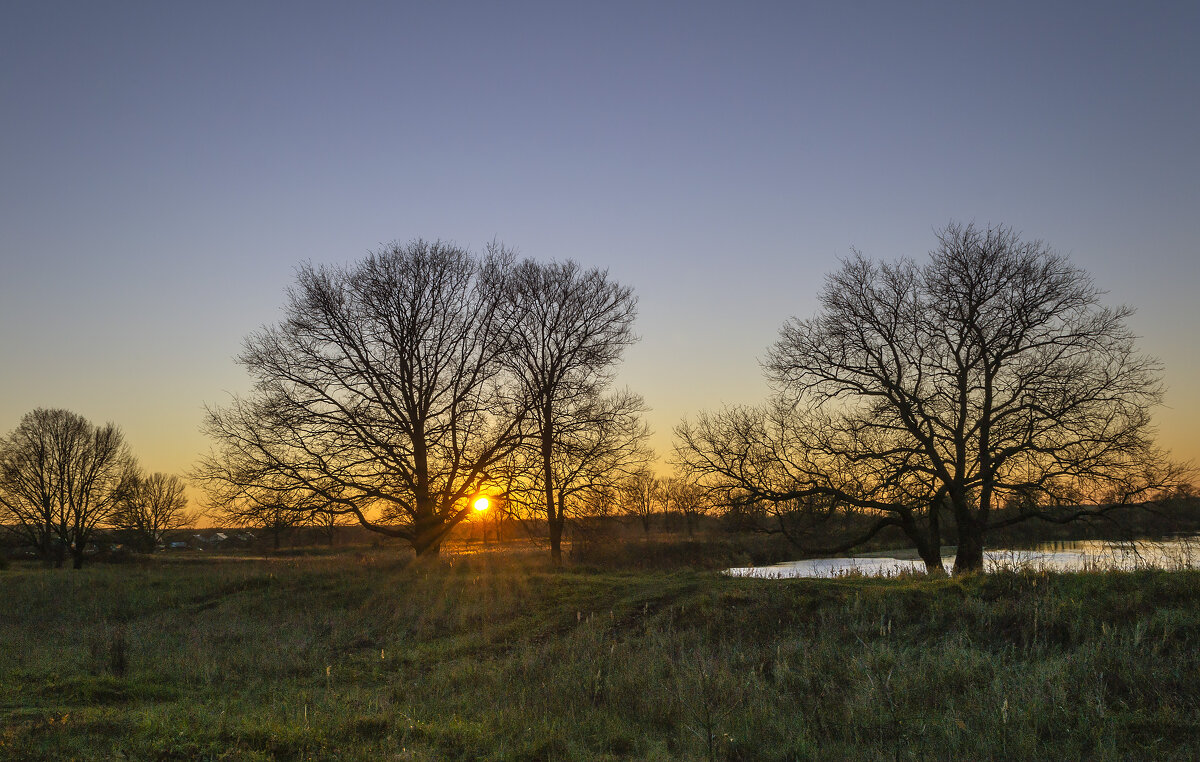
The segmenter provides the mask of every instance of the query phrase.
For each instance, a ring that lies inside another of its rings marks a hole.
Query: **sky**
[[[658,452],[670,453],[674,425],[701,410],[764,400],[768,391],[759,362],[789,316],[812,316],[824,276],[855,248],[873,258],[923,257],[934,246],[934,231],[952,221],[1003,224],[1067,254],[1108,292],[1106,302],[1136,307],[1130,326],[1165,367],[1166,404],[1157,417],[1161,443],[1179,458],[1200,460],[1200,250],[1200,3],[1181,3],[352,2],[77,2],[9,0],[0,8],[0,433],[36,407],[66,407],[95,421],[117,422],[146,469],[183,473],[210,445],[198,431],[206,409],[250,388],[235,358],[247,333],[281,319],[284,296],[300,262],[348,263],[392,241],[440,239],[478,250],[497,240],[532,258],[600,266],[639,295],[638,343],[627,351],[617,382],[644,396]]]

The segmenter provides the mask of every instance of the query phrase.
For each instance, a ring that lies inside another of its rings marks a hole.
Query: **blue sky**
[[[1168,407],[1159,418],[1163,443],[1185,458],[1200,457],[1197,341],[1200,276],[1200,4],[740,3],[70,3],[13,1],[0,5],[0,430],[9,431],[34,406],[64,407],[121,425],[147,468],[182,472],[207,445],[197,431],[204,409],[249,386],[234,358],[246,333],[277,318],[297,262],[347,262],[388,241],[436,237],[478,249],[497,239],[532,257],[601,265],[639,293],[641,342],[630,350],[618,380],[647,398],[660,452],[680,417],[725,403],[756,402],[766,393],[757,362],[787,317],[812,314],[821,280],[853,246],[874,257],[923,256],[949,220],[1003,223],[1066,252],[1118,301],[1139,308],[1132,325],[1167,368]]]

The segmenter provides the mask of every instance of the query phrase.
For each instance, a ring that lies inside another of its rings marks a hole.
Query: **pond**
[[[1123,542],[1098,541],[1094,540],[1044,543],[1029,549],[999,549],[985,552],[985,566],[989,571],[999,568],[1026,568],[1060,571],[1105,570],[1131,570],[1141,568],[1177,568],[1200,567],[1200,536],[1191,535],[1163,540],[1139,540]],[[893,551],[885,553],[848,557],[808,559],[760,567],[742,567],[725,570],[731,576],[767,578],[832,577],[848,575],[885,576],[924,571],[924,565],[914,552]],[[948,572],[952,569],[954,561],[954,547],[945,547],[943,551],[943,562]]]

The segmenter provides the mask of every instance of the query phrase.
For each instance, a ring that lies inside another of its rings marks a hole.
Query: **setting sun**
[[[473,508],[477,511],[481,512],[486,510],[489,506],[489,501],[487,497],[480,497],[473,502]]]

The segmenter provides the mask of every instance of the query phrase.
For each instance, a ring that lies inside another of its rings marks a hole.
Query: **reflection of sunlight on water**
[[[1162,541],[1140,541],[1122,542],[1090,541],[1053,542],[1025,550],[998,550],[985,552],[985,563],[989,570],[1004,569],[1027,569],[1057,571],[1077,571],[1132,570],[1144,568],[1176,569],[1200,566],[1200,537],[1185,537]],[[734,576],[766,578],[861,576],[894,576],[925,572],[924,563],[917,559],[893,557],[850,557],[809,559],[760,567],[731,568],[724,573]],[[954,557],[952,552],[942,556],[947,572],[953,567]]]

